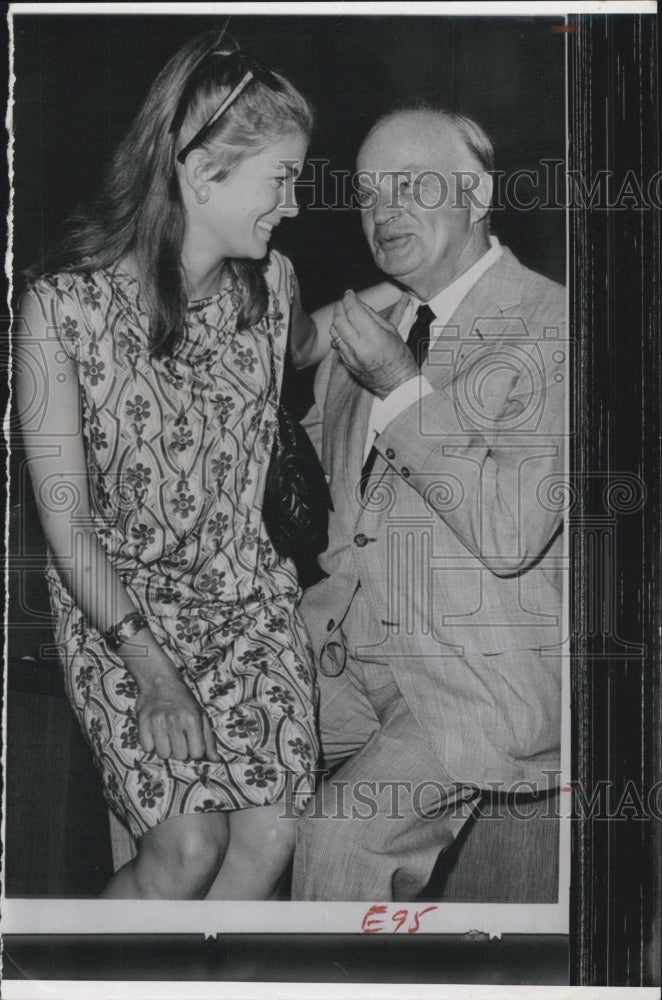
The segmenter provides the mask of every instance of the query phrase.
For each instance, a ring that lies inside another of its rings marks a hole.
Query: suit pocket
[[[532,650],[509,650],[501,652],[483,652],[481,673],[485,685],[490,691],[499,710],[500,723],[495,730],[495,741],[511,758],[526,759],[538,756],[548,756],[559,751],[560,743],[561,689],[561,657],[545,657]]]
[[[467,647],[483,655],[497,655],[511,651],[561,651],[564,636],[562,611],[559,605],[549,605],[534,612],[520,607],[504,609],[498,615],[495,608],[489,615],[482,609],[474,614],[465,616],[449,633],[455,632]]]

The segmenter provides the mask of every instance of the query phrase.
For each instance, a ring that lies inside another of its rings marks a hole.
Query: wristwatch
[[[123,617],[104,633],[104,639],[106,643],[113,651],[117,651],[122,644],[126,642],[148,625],[147,621],[144,615],[138,611],[132,611]]]

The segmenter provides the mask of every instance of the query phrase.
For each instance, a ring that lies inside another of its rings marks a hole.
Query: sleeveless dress
[[[261,505],[275,427],[294,278],[290,262],[273,251],[264,270],[270,297],[267,315],[249,330],[236,330],[237,305],[231,289],[189,305],[185,328],[171,358],[157,359],[148,354],[147,323],[136,279],[117,269],[42,277],[25,293],[38,299],[47,327],[54,330],[66,355],[74,361],[80,385],[92,524],[136,607],[145,614],[151,631],[210,718],[221,762],[164,760],[140,748],[135,710],[137,686],[119,658],[75,606],[50,558],[47,573],[59,655],[63,666],[66,691],[101,771],[106,799],[137,837],[172,816],[288,802],[298,814],[312,793],[318,748],[315,724],[316,689],[312,651],[297,606],[300,596],[293,564],[277,555],[262,524]],[[67,491],[59,482],[46,502],[68,504],[75,519],[75,484]]]

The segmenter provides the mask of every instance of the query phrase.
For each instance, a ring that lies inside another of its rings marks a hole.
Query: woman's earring
[[[198,203],[202,204],[208,201],[210,197],[210,189],[207,185],[203,185],[195,190],[195,196]]]

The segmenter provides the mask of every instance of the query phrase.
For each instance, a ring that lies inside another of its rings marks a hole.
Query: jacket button
[[[335,627],[335,623],[334,619],[330,618],[327,624],[327,631],[331,632],[334,628]]]
[[[395,455],[395,451],[391,448],[387,448],[385,452],[386,457],[390,460],[394,459]]]
[[[362,533],[360,533],[354,536],[354,543],[359,547],[364,547],[368,543],[368,539],[366,535]]]
[[[403,466],[400,471],[401,471],[401,475],[405,478],[409,478],[410,476],[410,470],[406,467]]]

